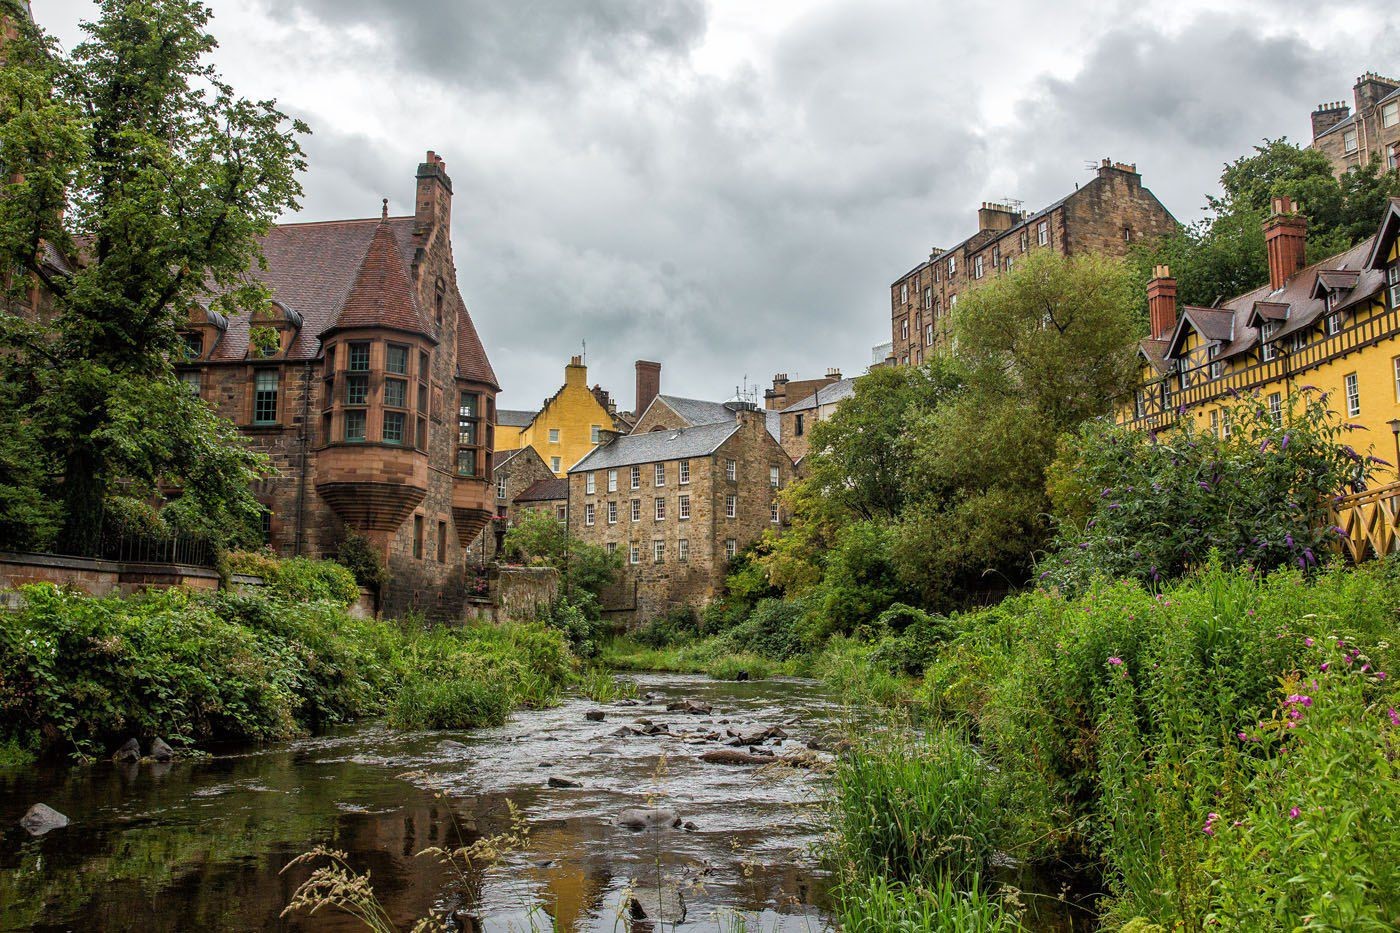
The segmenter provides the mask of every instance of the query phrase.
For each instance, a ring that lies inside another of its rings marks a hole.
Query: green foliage
[[[353,531],[347,531],[337,551],[335,561],[350,570],[359,586],[378,592],[388,583],[388,572],[383,560],[366,537]]]
[[[683,606],[670,610],[665,614],[645,624],[632,634],[639,644],[652,648],[660,648],[691,643],[700,637],[700,617],[693,607]]]
[[[234,551],[226,555],[226,564],[230,572],[262,577],[276,598],[296,602],[330,601],[340,606],[350,606],[359,599],[359,586],[351,571],[338,562],[299,558],[279,559],[266,552]]]
[[[913,597],[911,589],[903,584],[897,573],[894,553],[895,535],[890,526],[870,521],[853,522],[838,533],[834,545],[828,553],[823,579],[813,598],[818,602],[821,622],[819,635],[846,634],[869,629],[883,611],[894,602]]]
[[[66,53],[22,16],[0,72],[0,158],[12,180],[0,202],[0,266],[16,300],[35,277],[53,308],[45,324],[0,312],[0,383],[13,387],[0,415],[0,494],[8,542],[48,542],[58,521],[57,545],[80,552],[94,541],[103,501],[116,488],[142,498],[174,485],[184,493],[170,504],[172,527],[216,540],[248,541],[261,511],[248,486],[269,467],[242,442],[235,429],[178,383],[170,364],[181,352],[179,330],[191,308],[204,301],[227,315],[248,314],[266,304],[266,289],[246,274],[258,259],[257,239],[279,215],[297,207],[304,157],[295,137],[307,129],[266,103],[240,99],[205,61],[216,43],[206,30],[211,13],[198,0],[103,0],[84,40]],[[83,262],[68,274],[58,275],[44,260],[46,243],[66,257],[76,256],[75,235],[84,238]],[[23,469],[14,458],[30,449],[46,452]],[[38,500],[59,500],[62,509],[40,508]]]
[[[1262,226],[1272,212],[1272,198],[1287,196],[1299,204],[1308,221],[1307,254],[1313,262],[1342,251],[1375,233],[1389,197],[1400,196],[1400,174],[1393,170],[1382,172],[1376,162],[1348,172],[1338,179],[1323,152],[1299,147],[1284,140],[1264,140],[1252,153],[1227,165],[1221,174],[1221,195],[1207,197],[1206,217],[1164,240],[1135,249],[1131,261],[1137,282],[1146,282],[1154,265],[1166,263],[1177,280],[1181,303],[1208,307],[1268,282],[1269,275]]]
[[[881,878],[904,883],[934,885],[942,878],[962,887],[986,871],[999,844],[999,802],[984,760],[964,738],[951,730],[939,730],[925,738],[904,737],[900,732],[859,743],[839,760],[835,773],[835,828],[842,875],[851,879]]]
[[[746,620],[717,638],[722,650],[728,653],[756,655],[778,661],[788,660],[811,651],[814,643],[806,637],[804,621],[806,606],[800,601],[786,601],[770,598],[759,601]]]
[[[989,895],[978,878],[972,879],[964,889],[942,877],[927,886],[911,886],[876,876],[843,883],[838,890],[838,917],[841,929],[850,933],[883,933],[896,930],[902,933],[998,933],[1023,930],[1014,912]]]
[[[574,653],[580,658],[588,659],[596,656],[600,640],[606,632],[606,626],[602,619],[601,605],[596,597],[584,590],[570,596],[561,594],[549,605],[541,609],[538,620],[546,626],[563,634]]]
[[[351,619],[335,602],[287,596],[278,590],[248,597],[225,593],[205,597],[175,589],[127,597],[91,598],[44,585],[22,588],[23,608],[0,612],[0,745],[32,752],[43,745],[79,755],[101,755],[133,734],[147,740],[158,735],[176,744],[218,740],[284,739],[306,729],[383,713],[391,707],[397,720],[418,725],[466,725],[503,718],[498,708],[549,703],[572,677],[574,661],[562,636],[537,625],[423,631],[380,621]]]
[[[596,703],[610,703],[622,699],[634,699],[638,694],[638,688],[635,680],[616,676],[602,668],[592,668],[583,677],[579,686],[580,693]]]
[[[879,640],[869,658],[869,663],[897,675],[920,675],[937,654],[940,647],[953,633],[948,618],[933,615],[897,602],[880,615],[875,627],[876,633],[885,633]]]
[[[1090,859],[1100,865],[1114,897],[1108,925],[1134,917],[1172,929],[1234,924],[1237,929],[1297,929],[1312,910],[1331,928],[1365,928],[1370,918],[1393,916],[1398,897],[1394,833],[1395,782],[1379,759],[1394,749],[1393,682],[1377,673],[1394,669],[1400,584],[1393,566],[1374,565],[1355,570],[1328,569],[1309,580],[1296,570],[1262,576],[1215,567],[1155,595],[1132,583],[1098,584],[1076,599],[1049,593],[1029,593],[958,621],[960,632],[929,666],[919,699],[933,714],[976,731],[987,760],[1015,794],[1004,802],[1005,847],[1029,859]],[[1318,808],[1314,821],[1288,816],[1293,805]],[[1268,924],[1258,920],[1268,908],[1276,910]]]
[[[1262,398],[1246,397],[1225,412],[1233,427],[1229,439],[1198,430],[1190,417],[1162,434],[1141,433],[1105,424],[1088,425],[1063,446],[1049,483],[1059,525],[1055,554],[1042,563],[1041,583],[1080,589],[1094,576],[1128,576],[1149,582],[1178,577],[1216,552],[1225,565],[1270,569],[1286,565],[1313,571],[1331,554],[1338,535],[1330,520],[1329,504],[1354,481],[1368,476],[1374,462],[1344,443],[1349,430],[1328,407],[1326,395],[1306,388],[1290,397],[1289,406],[1276,424]]]
[[[603,548],[570,537],[566,526],[544,512],[533,511],[528,513],[507,532],[503,544],[503,554],[507,559],[533,566],[548,566],[559,570],[568,591],[578,590],[596,597],[615,581],[622,566],[621,554],[608,554]]]

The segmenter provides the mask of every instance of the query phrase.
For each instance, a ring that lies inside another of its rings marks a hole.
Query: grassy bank
[[[416,624],[350,618],[342,603],[273,587],[260,595],[197,595],[179,590],[98,599],[37,585],[23,589],[24,608],[0,612],[0,747],[11,764],[47,750],[79,756],[102,756],[129,737],[161,737],[179,746],[208,741],[282,739],[326,725],[386,714],[404,728],[466,728],[502,722],[514,707],[549,704],[573,675],[574,660],[562,635],[539,624],[432,629]]]

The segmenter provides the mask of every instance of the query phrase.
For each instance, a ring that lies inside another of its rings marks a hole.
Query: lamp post
[[[1396,457],[1395,464],[1393,468],[1396,472],[1398,482],[1400,482],[1400,418],[1389,420],[1388,424],[1392,431],[1395,441]]]

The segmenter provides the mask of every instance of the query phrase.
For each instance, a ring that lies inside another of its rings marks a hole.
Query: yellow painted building
[[[1332,407],[1346,422],[1365,426],[1366,434],[1351,443],[1363,453],[1369,447],[1387,462],[1395,458],[1390,420],[1400,418],[1400,227],[1400,199],[1392,198],[1377,234],[1349,250],[1309,265],[1304,262],[1305,219],[1288,198],[1279,198],[1265,228],[1271,283],[1212,308],[1176,307],[1176,284],[1167,267],[1158,267],[1148,290],[1152,335],[1140,342],[1141,380],[1132,402],[1117,413],[1120,423],[1156,430],[1189,415],[1216,433],[1229,434],[1226,412],[1237,393],[1254,392],[1280,412],[1290,394],[1306,385],[1329,392]]]
[[[537,413],[498,410],[494,449],[501,452],[532,446],[554,473],[561,477],[598,444],[602,430],[615,430],[615,414],[599,397],[608,398],[601,390],[589,388],[586,367],[576,355],[565,368],[565,382]]]

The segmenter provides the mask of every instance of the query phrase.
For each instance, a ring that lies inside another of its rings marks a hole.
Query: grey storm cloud
[[[612,0],[602,3],[573,0],[445,0],[441,2],[402,2],[398,0],[285,0],[269,7],[286,13],[301,10],[331,28],[364,25],[391,39],[405,70],[421,72],[450,83],[479,84],[494,87],[566,78],[585,62],[620,71],[645,57],[658,54],[682,54],[704,35],[706,19],[703,0]]]

